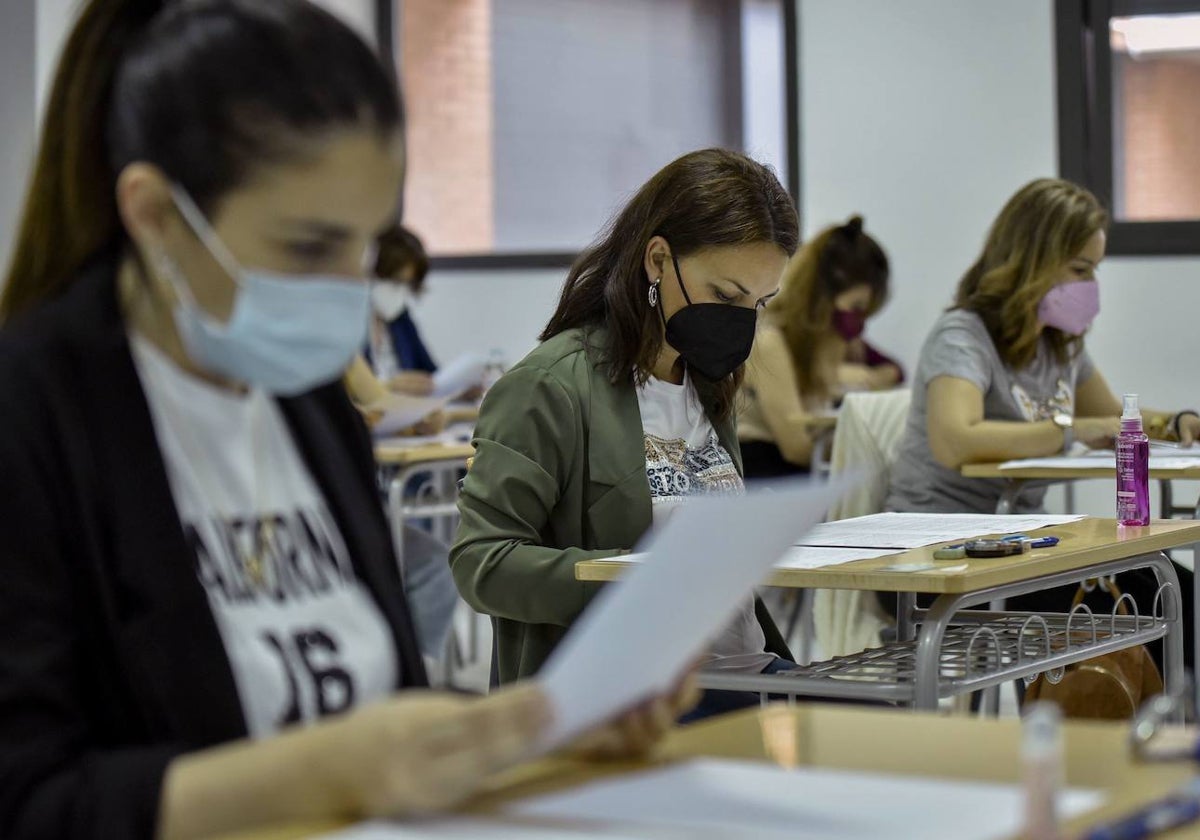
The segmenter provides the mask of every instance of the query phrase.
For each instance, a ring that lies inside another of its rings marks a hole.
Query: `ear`
[[[663,277],[667,266],[670,262],[670,246],[662,236],[653,236],[647,244],[644,255],[644,265],[648,284]]]
[[[145,254],[160,250],[171,231],[179,222],[179,216],[171,197],[169,179],[157,166],[142,162],[135,162],[125,167],[118,176],[116,184],[116,204],[123,225],[136,246]]]

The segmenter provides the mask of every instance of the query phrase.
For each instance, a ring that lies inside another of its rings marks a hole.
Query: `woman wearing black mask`
[[[645,184],[571,269],[556,311],[540,337],[544,342],[488,391],[476,430],[476,457],[460,498],[461,524],[450,562],[461,594],[473,607],[496,618],[499,680],[506,683],[534,673],[598,589],[596,584],[575,581],[575,563],[628,551],[653,521],[662,519],[689,494],[742,492],[741,464],[733,418],[734,397],[754,339],[758,311],[777,293],[786,262],[797,246],[797,219],[793,203],[770,170],[740,154],[713,149],[691,153],[671,163]],[[790,654],[762,605],[749,603],[715,642],[705,667],[757,672],[790,668]],[[753,697],[710,692],[697,713],[710,714]]]
[[[844,224],[827,227],[807,242],[790,262],[785,273],[780,294],[770,304],[748,365],[738,417],[745,476],[754,478],[778,476],[808,471],[815,443],[809,425],[813,415],[830,412],[847,392],[893,388],[904,380],[900,365],[868,344],[863,338],[866,321],[881,311],[889,296],[889,260],[878,242],[864,231],[862,216],[853,216]]]

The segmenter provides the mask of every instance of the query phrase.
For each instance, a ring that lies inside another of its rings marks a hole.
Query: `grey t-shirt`
[[[927,389],[930,382],[941,375],[959,378],[974,384],[984,394],[984,416],[986,420],[1019,421],[1045,420],[1060,412],[1074,415],[1075,388],[1090,377],[1095,369],[1085,350],[1061,365],[1048,345],[1043,342],[1030,366],[1014,371],[1003,362],[981,318],[974,312],[954,309],[940,316],[923,346],[913,382],[913,397],[897,462],[892,469],[890,490],[886,503],[887,510],[910,512],[994,512],[1004,485],[1003,479],[968,478],[935,462],[929,443],[927,427]],[[1013,512],[1029,512],[1042,510],[1046,484],[1031,482],[1019,493]]]

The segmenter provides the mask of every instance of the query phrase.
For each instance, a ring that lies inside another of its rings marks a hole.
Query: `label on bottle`
[[[1125,525],[1149,525],[1148,462],[1148,443],[1143,436],[1140,441],[1118,438],[1116,449],[1116,517],[1118,522]]]

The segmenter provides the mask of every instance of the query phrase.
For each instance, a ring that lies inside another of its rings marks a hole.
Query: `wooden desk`
[[[474,447],[469,443],[423,443],[411,446],[404,445],[399,439],[393,439],[384,444],[376,445],[374,452],[378,464],[386,466],[402,466],[423,465],[439,461],[464,461],[474,455]]]
[[[999,463],[968,464],[962,467],[961,474],[969,478],[1004,479],[1007,484],[997,506],[997,513],[1009,513],[1025,481],[1043,481],[1056,483],[1095,479],[1115,480],[1115,464],[1089,463],[1081,458],[1081,464],[1072,468],[1041,466],[1001,469]],[[1161,494],[1160,514],[1164,519],[1182,513],[1192,514],[1193,518],[1200,519],[1200,498],[1192,508],[1174,505],[1171,480],[1200,480],[1200,465],[1193,467],[1167,469],[1150,467],[1149,479],[1159,481]]]
[[[481,406],[477,403],[469,403],[453,402],[446,405],[443,411],[447,425],[463,422],[472,423],[478,420]]]
[[[984,689],[1160,638],[1164,638],[1164,681],[1171,691],[1183,691],[1183,625],[1177,572],[1164,552],[1200,540],[1200,522],[1189,520],[1160,521],[1143,528],[1119,529],[1115,520],[1087,519],[1045,530],[1061,538],[1058,546],[1008,558],[933,561],[934,545],[880,558],[808,570],[775,570],[766,583],[786,587],[834,588],[897,592],[897,640],[881,647],[773,675],[702,673],[702,686],[709,688],[897,702],[934,710],[941,699]],[[1137,605],[1139,615],[1126,618],[1080,612],[1033,615],[1003,612],[1003,599],[1139,568],[1151,569],[1162,587],[1162,603]],[[616,580],[630,565],[628,561],[582,561],[575,566],[578,580]],[[929,563],[955,571],[887,572],[879,569],[895,562]],[[939,595],[928,610],[917,610],[916,596],[919,592]],[[992,603],[991,610],[975,609]]]
[[[766,581],[767,585],[794,588],[828,588],[899,592],[952,593],[959,594],[1063,572],[1085,569],[1096,564],[1120,558],[1169,550],[1200,540],[1200,521],[1184,520],[1156,521],[1144,528],[1120,529],[1114,519],[1088,519],[1043,530],[1060,538],[1060,545],[1007,558],[934,561],[932,555],[941,544],[912,550],[877,559],[863,560],[811,570],[776,569]],[[576,564],[576,579],[592,581],[610,581],[618,579],[633,563],[617,561],[582,561]],[[911,563],[929,563],[952,568],[967,564],[967,570],[948,572],[884,572],[879,569],[898,562]]]
[[[790,708],[781,704],[722,717],[673,731],[648,762],[598,765],[558,759],[541,760],[500,775],[485,793],[462,809],[469,813],[489,813],[519,799],[575,786],[592,780],[657,765],[700,757],[759,759],[787,766],[801,766],[999,782],[1017,782],[1020,778],[1020,721],[944,716],[810,703]],[[1127,746],[1128,727],[1114,723],[1066,722],[1065,729],[1067,783],[1072,786],[1102,789],[1108,800],[1099,810],[1067,824],[1071,833],[1103,819],[1109,819],[1160,796],[1193,776],[1190,763],[1141,764],[1131,761]],[[291,840],[338,828],[333,822],[241,833],[222,840]],[[1169,838],[1195,836],[1184,830],[1161,836]]]

